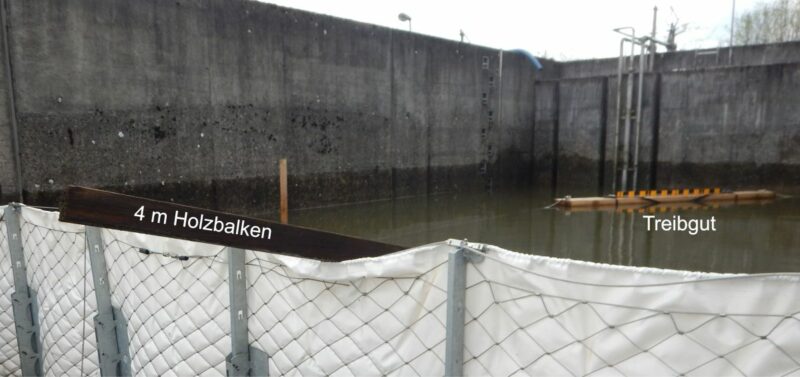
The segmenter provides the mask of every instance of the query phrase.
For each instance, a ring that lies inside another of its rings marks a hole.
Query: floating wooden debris
[[[712,189],[707,188],[703,189],[663,190],[646,190],[622,192],[617,192],[615,196],[601,197],[591,197],[573,198],[569,196],[562,198],[557,198],[554,206],[563,208],[576,209],[595,209],[625,207],[643,207],[675,203],[696,203],[735,202],[774,199],[776,195],[774,191],[763,190],[723,192],[718,188]]]

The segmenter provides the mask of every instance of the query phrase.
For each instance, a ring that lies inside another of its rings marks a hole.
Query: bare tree
[[[734,32],[734,43],[740,45],[782,42],[800,40],[800,0],[772,0],[774,1],[760,3],[753,9],[739,16],[736,22],[736,28]]]

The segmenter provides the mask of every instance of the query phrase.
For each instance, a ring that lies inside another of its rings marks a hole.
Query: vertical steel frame
[[[450,253],[448,263],[447,309],[446,336],[445,361],[445,376],[449,377],[462,376],[463,372],[464,350],[464,336],[465,304],[466,282],[466,267],[467,261],[464,248],[460,248]]]
[[[96,301],[97,305],[97,314],[94,318],[94,323],[101,376],[131,376],[126,327],[121,314],[112,304],[104,248],[104,244],[102,240],[101,229],[87,226],[85,231],[87,247],[90,261]]]
[[[247,281],[245,267],[245,251],[238,248],[228,248],[228,263],[229,277],[228,281],[230,301],[231,341],[231,353],[226,358],[226,370],[228,376],[268,376],[268,357],[263,351],[251,346],[249,342],[248,325],[247,293],[246,295]]]
[[[462,376],[464,363],[464,343],[466,291],[466,281],[467,263],[472,262],[478,262],[482,260],[482,255],[464,247],[459,247],[449,254],[448,267],[447,306],[445,353],[445,376],[449,377]]]
[[[24,376],[43,376],[38,322],[35,313],[35,295],[28,286],[25,258],[22,245],[22,239],[20,222],[21,206],[15,203],[11,203],[5,209],[4,216],[6,223],[8,244],[11,258],[15,292],[11,294],[17,341],[19,350],[21,371]]]

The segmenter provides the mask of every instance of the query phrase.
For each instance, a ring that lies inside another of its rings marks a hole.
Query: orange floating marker
[[[721,189],[719,188],[714,188],[714,193],[717,194],[721,193]]]
[[[765,190],[739,191],[720,193],[718,189],[714,189],[719,193],[710,193],[712,189],[706,188],[683,188],[685,189],[621,191],[615,192],[616,199],[612,195],[580,198],[565,197],[556,199],[556,203],[559,207],[572,208],[590,208],[595,209],[604,207],[617,208],[628,206],[647,206],[658,203],[674,205],[680,203],[693,203],[689,206],[677,205],[669,209],[680,209],[685,208],[694,209],[699,204],[710,204],[716,202],[734,202],[740,200],[750,200],[771,199],[777,197],[774,192]]]

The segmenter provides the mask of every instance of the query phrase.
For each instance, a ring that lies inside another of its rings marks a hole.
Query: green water
[[[294,211],[290,212],[290,223],[406,246],[414,246],[453,238],[492,244],[516,251],[549,256],[614,264],[701,271],[758,273],[763,272],[800,272],[800,198],[779,199],[770,203],[741,205],[697,210],[683,210],[654,214],[659,218],[670,218],[676,214],[688,219],[716,219],[716,231],[690,235],[684,232],[648,232],[644,213],[586,212],[569,212],[544,208],[553,202],[550,193],[523,191],[509,191],[492,193],[440,195]]]

